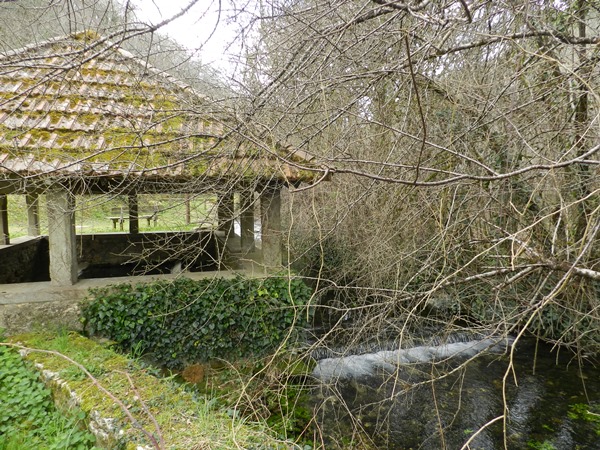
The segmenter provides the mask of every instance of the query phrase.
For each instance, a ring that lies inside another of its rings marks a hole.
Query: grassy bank
[[[96,436],[104,436],[94,444],[100,448],[137,448],[192,449],[287,449],[296,448],[292,443],[278,440],[265,421],[245,419],[227,406],[228,402],[213,390],[190,389],[168,378],[157,377],[157,371],[78,334],[64,332],[59,334],[35,333],[11,337],[9,343],[21,349],[29,347],[26,358],[28,371],[36,370],[42,373],[46,386],[50,387],[54,399],[62,411],[69,411],[67,418],[73,414],[82,422],[102,431]],[[11,385],[11,379],[3,379],[5,388],[17,392],[23,385]],[[94,446],[88,439],[80,447],[72,446],[67,448],[88,449]],[[68,423],[74,430],[82,423]],[[41,446],[37,448],[64,448]]]

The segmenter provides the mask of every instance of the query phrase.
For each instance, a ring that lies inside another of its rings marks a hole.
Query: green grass
[[[216,198],[212,196],[198,196],[189,199],[190,223],[186,222],[187,210],[185,197],[181,195],[138,195],[139,211],[152,209],[155,204],[159,208],[159,214],[156,228],[152,223],[148,227],[146,219],[139,219],[139,225],[140,231],[190,231],[195,229],[202,223],[216,223]],[[116,231],[113,227],[112,221],[107,218],[111,216],[112,208],[127,207],[127,198],[123,196],[77,196],[76,201],[75,221],[77,234],[85,234],[121,232],[117,223]],[[11,239],[27,235],[27,212],[25,195],[8,195],[9,232]],[[42,235],[48,233],[45,195],[41,195],[39,199],[40,225]],[[124,232],[128,231],[128,222],[125,221]]]

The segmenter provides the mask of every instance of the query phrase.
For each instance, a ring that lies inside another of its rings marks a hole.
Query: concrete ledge
[[[25,332],[52,329],[56,329],[62,327],[73,330],[81,331],[82,325],[79,319],[80,313],[79,302],[70,300],[63,300],[40,303],[26,303],[6,305],[0,305],[0,328],[5,329],[7,334],[11,335]]]
[[[82,300],[89,289],[124,283],[136,284],[141,283],[147,283],[160,280],[167,280],[182,277],[193,279],[220,278],[230,278],[237,274],[247,276],[252,275],[243,269],[239,271],[186,272],[179,274],[171,274],[104,278],[86,279],[80,280],[73,286],[55,286],[48,282],[0,284],[0,306],[5,305],[27,303],[38,303],[68,300]]]
[[[41,236],[23,236],[15,238],[11,238],[11,243],[7,245],[5,244],[0,244],[0,249],[13,247],[14,246],[32,241],[38,240]]]
[[[54,286],[49,282],[24,283],[0,285],[0,328],[5,328],[8,334],[13,334],[52,327],[64,327],[74,330],[81,330],[79,303],[87,296],[89,289],[124,283],[138,284],[184,277],[197,280],[211,278],[230,278],[237,275],[252,276],[259,275],[241,271],[215,271],[211,272],[203,272],[176,274],[105,278],[80,280],[76,285],[62,287]]]

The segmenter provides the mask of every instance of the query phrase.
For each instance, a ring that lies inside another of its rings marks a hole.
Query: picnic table
[[[116,229],[117,222],[118,224],[119,222],[120,230],[123,230],[124,222],[129,219],[129,212],[128,207],[121,207],[111,208],[111,215],[107,218],[112,221],[113,225],[113,229]],[[149,228],[152,220],[154,226],[158,225],[157,224],[159,210],[157,204],[149,208],[143,208],[138,211],[138,219],[146,219],[148,226]]]

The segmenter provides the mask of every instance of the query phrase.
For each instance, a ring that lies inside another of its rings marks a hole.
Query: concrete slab
[[[0,245],[0,250],[4,248],[9,248],[19,244],[25,243],[31,241],[37,240],[40,236],[22,236],[15,238],[11,239],[11,243],[7,245]]]
[[[89,289],[124,283],[134,284],[173,279],[180,277],[184,277],[196,280],[216,277],[230,278],[238,274],[249,276],[254,276],[243,269],[239,271],[188,272],[177,274],[151,275],[122,277],[100,278],[79,280],[76,284],[69,286],[56,286],[49,282],[20,283],[10,284],[0,284],[0,305],[27,303],[37,303],[67,300],[80,301],[86,296]]]
[[[173,279],[180,277],[185,277],[197,280],[209,278],[231,278],[238,274],[246,276],[262,276],[258,273],[252,273],[243,270],[239,271],[220,271],[174,274],[90,279],[82,280],[71,286],[57,286],[47,282],[4,284],[0,286],[0,328],[5,329],[8,335],[40,329],[63,327],[74,330],[81,330],[82,326],[80,320],[80,303],[88,294],[88,289],[123,283],[130,283],[134,284]]]

